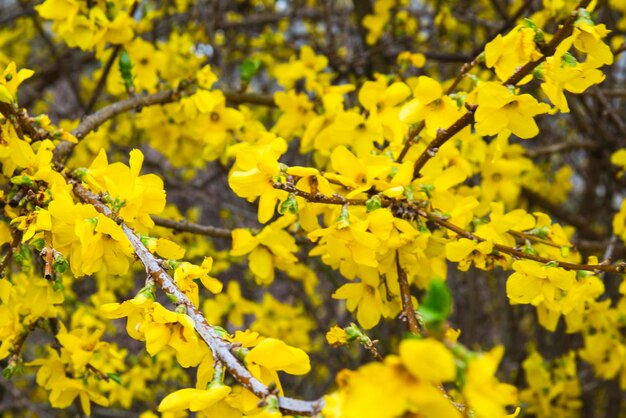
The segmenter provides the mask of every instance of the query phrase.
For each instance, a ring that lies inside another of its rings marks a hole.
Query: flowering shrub
[[[626,381],[625,145],[621,80],[626,6],[618,1],[501,1],[451,2],[394,0],[189,2],[45,0],[39,4],[7,2],[0,27],[0,211],[0,368],[0,411],[11,416],[109,416],[123,413],[143,417],[444,417],[617,417]]]

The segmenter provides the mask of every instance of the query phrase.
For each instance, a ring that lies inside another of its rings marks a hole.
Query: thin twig
[[[412,334],[419,335],[420,333],[419,324],[411,297],[410,287],[407,279],[407,275],[400,263],[400,256],[398,251],[396,251],[396,267],[401,296],[402,308],[402,316],[406,319],[409,330]]]
[[[494,249],[518,258],[523,258],[543,263],[550,263],[568,270],[583,270],[597,272],[611,272],[622,273],[626,271],[626,263],[622,262],[613,265],[607,264],[592,265],[588,264],[581,264],[555,260],[530,254],[516,248],[510,247],[502,244],[494,243],[493,245]],[[447,221],[447,218],[424,210],[422,206],[409,202],[394,202],[387,199],[381,201],[381,207],[387,207],[396,204],[405,208],[399,212],[406,213],[414,213],[458,234],[462,237],[481,242],[487,240]],[[295,186],[286,184],[274,183],[275,188],[289,191],[297,196],[302,197],[312,202],[339,205],[351,204],[354,205],[364,205],[368,202],[364,199],[347,199],[341,195],[328,196],[318,193],[314,195],[295,188]]]
[[[602,264],[594,265],[574,263],[549,259],[544,257],[526,253],[524,251],[497,243],[493,243],[494,249],[517,258],[523,258],[545,264],[551,263],[556,267],[560,267],[567,270],[580,270],[591,271],[595,273],[602,272],[624,273],[626,270],[626,263],[622,262],[614,264]],[[458,235],[465,238],[480,242],[486,241],[486,239],[465,230],[450,222],[445,218],[433,213],[426,211],[422,209],[418,209],[419,216],[429,220],[442,227],[454,232]]]
[[[203,225],[186,221],[177,221],[156,216],[151,217],[156,225],[175,230],[176,231],[186,232],[218,238],[232,239],[232,230],[229,229],[216,227],[208,225]]]
[[[525,150],[526,155],[532,158],[547,155],[558,153],[565,151],[573,150],[578,149],[594,149],[600,146],[597,142],[589,141],[574,141],[570,142],[561,142],[540,147],[533,148]]]
[[[600,233],[593,229],[591,222],[587,219],[574,213],[570,213],[566,209],[559,205],[554,204],[538,193],[526,187],[522,187],[522,192],[525,197],[529,199],[535,204],[546,210],[547,212],[566,223],[573,226],[584,236],[597,240],[604,238]]]
[[[92,95],[85,108],[83,115],[84,116],[92,112],[99,97],[106,83],[107,78],[115,61],[123,46],[124,45],[120,44],[115,46],[107,62],[99,79],[95,89]],[[132,17],[137,9],[139,3],[136,0],[132,5],[129,11],[129,16]]]
[[[182,232],[187,232],[200,235],[209,236],[215,238],[232,239],[232,234],[233,230],[229,229],[195,223],[184,220],[185,221],[177,221],[156,216],[151,216],[156,225]],[[309,239],[303,236],[295,235],[294,237],[297,243],[301,245],[310,244],[311,242]],[[253,234],[257,234],[261,231],[257,229],[249,229]]]
[[[168,90],[146,95],[140,95],[111,104],[84,118],[77,128],[71,132],[79,141],[89,133],[96,130],[100,126],[107,121],[122,113],[135,109],[158,104],[163,104],[175,101],[180,97],[178,90]],[[61,163],[68,157],[74,148],[75,144],[68,141],[61,141],[54,150],[54,162]]]
[[[13,255],[16,249],[20,243],[22,238],[23,232],[19,230],[15,230],[13,233],[13,239],[7,252],[7,253],[0,264],[0,278],[4,276],[6,269],[9,265]]]
[[[250,104],[263,106],[270,107],[277,107],[273,97],[274,96],[252,93],[241,93],[223,92],[226,99],[228,103],[235,105],[244,104]]]
[[[595,91],[595,94],[609,116],[615,123],[621,132],[626,131],[626,124],[624,121],[616,111],[602,91],[594,85],[593,91]]]
[[[188,315],[194,322],[196,331],[211,349],[216,359],[220,360],[235,379],[246,388],[262,399],[271,394],[267,386],[253,376],[231,351],[232,344],[222,339],[214,327],[209,324],[204,316],[182,291],[178,287],[172,278],[161,266],[156,258],[152,255],[132,229],[122,222],[120,225],[138,257],[144,265],[148,274],[153,277],[158,286],[167,294],[176,299],[178,304],[185,307]],[[319,413],[324,405],[324,400],[306,401],[285,397],[278,397],[279,405],[284,412],[310,416]],[[75,195],[84,202],[91,204],[101,213],[109,217],[116,217],[110,208],[101,202],[97,195],[75,181],[69,180],[73,187]]]
[[[530,61],[516,70],[502,85],[512,85],[514,86],[530,73],[549,56],[553,54],[558,46],[571,32],[578,13],[578,10],[587,6],[591,0],[581,0],[571,15],[556,33],[553,37],[549,44],[542,48],[543,55],[535,61]],[[436,136],[418,158],[414,165],[414,171],[413,178],[419,178],[421,170],[428,161],[435,156],[441,146],[473,121],[473,114],[477,107],[473,106],[462,116],[447,129],[440,129]]]

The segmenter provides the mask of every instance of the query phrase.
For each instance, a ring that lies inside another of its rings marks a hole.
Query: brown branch
[[[200,235],[209,236],[215,238],[232,239],[232,234],[233,230],[225,228],[221,228],[213,226],[194,223],[186,221],[177,221],[156,216],[151,216],[156,225],[174,230],[178,232],[187,232]],[[297,244],[304,245],[312,243],[308,238],[298,235],[294,235]],[[261,231],[257,229],[249,229],[253,234],[257,234]]]
[[[54,263],[53,255],[54,251],[52,245],[52,233],[49,231],[44,231],[44,236],[45,246],[41,254],[45,257],[45,262],[44,275],[45,279],[50,280],[53,278],[53,261]]]
[[[30,117],[25,108],[18,108],[8,103],[4,103],[0,102],[0,114],[4,115],[13,125],[19,138],[24,140],[24,134],[34,141],[39,141],[45,139],[55,139],[50,133],[38,126],[34,119]]]
[[[35,10],[31,8],[27,8],[29,9],[24,9],[20,11],[13,12],[12,14],[8,14],[0,18],[0,25],[4,25],[12,22],[17,19],[22,17],[35,15],[37,14]]]
[[[120,44],[115,46],[107,62],[99,79],[95,89],[92,95],[85,108],[83,115],[84,116],[92,112],[99,97],[105,85],[108,76],[115,61],[123,46],[124,45]],[[132,18],[135,13],[140,2],[135,1],[132,5],[129,11],[129,16]]]
[[[605,264],[593,265],[573,263],[554,260],[526,253],[521,250],[500,244],[494,243],[493,246],[497,250],[515,257],[528,259],[542,263],[555,263],[555,265],[568,270],[583,270],[597,272],[611,272],[622,273],[626,271],[626,262],[618,263],[613,265]],[[486,241],[486,240],[447,221],[446,218],[424,210],[422,206],[414,203],[403,201],[394,201],[386,198],[380,202],[382,207],[388,207],[396,204],[403,208],[400,213],[414,213],[454,232],[463,237],[480,242]],[[329,196],[318,193],[312,194],[298,189],[293,185],[281,183],[274,183],[274,188],[287,191],[314,203],[322,203],[338,205],[344,205],[348,204],[359,205],[365,205],[368,201],[364,199],[348,199],[340,195]],[[516,231],[506,231],[513,234],[523,234]]]
[[[540,147],[533,148],[525,150],[526,155],[532,158],[540,156],[553,154],[571,150],[580,149],[594,149],[599,148],[599,144],[597,142],[589,141],[574,141],[570,142],[561,142]]]
[[[140,109],[147,106],[160,105],[176,101],[181,97],[183,86],[178,89],[173,89],[145,95],[139,95],[109,105],[84,118],[79,125],[71,133],[79,140],[83,138],[91,132],[96,130],[107,121],[122,113],[135,109]],[[268,106],[275,106],[273,99],[272,97],[253,94],[246,94],[224,93],[226,99],[235,104],[246,103],[256,104]],[[71,154],[75,144],[68,141],[61,141],[54,150],[54,161],[57,163],[63,163],[66,158]]]
[[[107,121],[122,113],[135,109],[140,109],[146,106],[169,103],[178,100],[180,95],[178,90],[168,90],[147,95],[140,95],[111,104],[84,118],[77,128],[71,132],[79,140],[83,138],[89,133],[96,130],[100,126]],[[61,165],[71,153],[75,144],[68,141],[61,141],[55,148],[53,161]]]
[[[273,96],[251,93],[243,93],[223,92],[226,99],[228,103],[235,105],[244,104],[250,104],[263,106],[270,107],[277,107],[275,102]]]
[[[399,256],[400,257],[398,250],[396,252],[396,266],[401,296],[402,308],[402,315],[408,325],[409,330],[412,334],[419,335],[421,334],[419,327],[419,323],[417,319],[416,312],[411,298],[411,294],[406,272],[405,271],[400,264]]]
[[[58,51],[54,43],[44,28],[41,22],[41,19],[37,13],[27,13],[33,23],[40,37],[43,41],[55,61],[60,73],[65,76],[65,77],[78,106],[82,109],[84,106],[81,99],[79,89],[67,70],[67,66],[65,60]],[[33,8],[29,8],[28,2],[21,0],[18,2],[25,14],[30,11],[34,12]]]
[[[622,132],[626,131],[626,124],[624,121],[616,111],[602,91],[596,86],[594,86],[593,91],[595,91],[595,95],[602,105],[608,115]]]
[[[273,187],[279,190],[283,190],[287,192],[303,198],[312,203],[322,203],[340,205],[350,204],[353,205],[365,205],[368,201],[365,199],[349,199],[337,194],[330,196],[324,195],[320,193],[312,194],[296,188],[293,184],[283,183],[274,183]],[[387,200],[382,202],[389,204]],[[387,206],[384,203],[383,206]]]
[[[548,45],[542,48],[542,56],[538,59],[527,63],[515,71],[502,85],[515,85],[534,70],[537,66],[545,60],[547,56],[553,55],[559,45],[571,32],[578,13],[578,10],[587,6],[591,0],[581,0],[571,15],[556,33]],[[418,158],[414,165],[414,179],[418,178],[423,167],[429,160],[435,156],[439,148],[457,133],[470,124],[473,120],[473,116],[476,106],[469,108],[467,112],[447,129],[440,129],[436,136]]]
[[[158,261],[149,251],[130,227],[121,221],[120,225],[131,244],[137,256],[145,266],[147,272],[164,292],[177,300],[177,304],[186,308],[187,314],[194,322],[196,331],[212,350],[215,358],[223,363],[231,375],[243,386],[262,399],[271,394],[271,390],[252,375],[231,351],[232,344],[222,339],[214,327],[209,324],[204,316],[182,291],[178,288],[171,276],[162,268]],[[278,397],[279,405],[284,412],[310,416],[319,413],[324,405],[324,400],[306,401],[285,397]],[[91,204],[101,213],[108,217],[117,218],[110,208],[101,202],[98,196],[74,180],[67,180],[72,185],[75,195],[84,202]]]
[[[18,338],[13,344],[11,351],[11,358],[17,358],[21,356],[21,352],[23,348],[25,342],[28,337],[40,324],[43,319],[42,318],[38,318],[29,325],[26,330],[22,332]]]
[[[214,227],[215,226],[197,224],[186,221],[177,221],[156,216],[151,217],[156,225],[182,232],[186,232],[218,238],[232,239],[232,230],[224,228]]]
[[[626,262],[622,262],[614,264],[602,264],[594,265],[573,263],[569,262],[554,260],[531,254],[525,253],[524,251],[497,243],[493,243],[493,248],[501,252],[512,256],[516,258],[523,258],[545,264],[551,263],[556,267],[560,267],[567,270],[580,270],[591,271],[595,273],[602,272],[624,273],[626,270]],[[487,240],[468,231],[446,220],[446,218],[419,208],[417,211],[420,216],[433,222],[438,225],[456,233],[459,236],[479,242],[483,242]]]
[[[0,278],[4,277],[4,273],[9,264],[16,249],[20,243],[22,238],[23,232],[18,230],[14,231],[13,239],[7,252],[7,253],[0,264]]]
[[[425,127],[425,121],[421,121],[409,134],[409,136],[404,146],[396,160],[396,162],[401,163],[411,147],[415,142],[421,132]],[[448,88],[444,94],[447,95],[451,94],[464,77],[475,67],[480,60],[480,55],[477,55],[472,61],[463,65],[460,70],[459,73],[453,82]]]
[[[470,124],[474,118],[474,112],[477,106],[472,106],[467,112],[447,129],[439,129],[435,138],[430,142],[426,148],[414,163],[413,179],[419,178],[421,170],[428,161],[435,156],[439,149],[444,144],[455,135]]]
[[[87,363],[85,367],[86,369],[90,371],[97,376],[99,380],[102,380],[108,382],[110,378],[109,377],[109,376],[94,366],[90,363]]]
[[[509,230],[505,232],[515,237],[525,241],[529,241],[549,246],[556,248],[562,248],[563,246],[555,243],[548,240],[543,239],[535,235],[530,234],[514,230]],[[575,250],[574,245],[570,243],[566,246]]]
[[[601,93],[606,97],[613,97],[622,98],[626,97],[626,90],[618,89],[591,89],[589,90],[584,92],[583,94],[590,95],[597,95]]]
[[[522,191],[523,195],[539,206],[543,208],[548,212],[568,224],[573,226],[583,235],[598,241],[604,237],[593,229],[591,224],[588,219],[576,215],[576,214],[567,212],[563,207],[554,204],[536,192],[523,186]]]

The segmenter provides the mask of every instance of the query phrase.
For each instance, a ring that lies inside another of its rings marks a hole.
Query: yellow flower
[[[512,266],[515,271],[507,280],[507,295],[513,303],[530,303],[537,297],[542,295],[548,304],[555,302],[558,290],[569,290],[576,282],[576,273],[573,271],[567,271],[561,268],[555,267],[549,267],[530,260],[519,260],[514,262]]]
[[[157,48],[151,43],[137,37],[125,45],[125,49],[129,55],[132,65],[133,84],[136,92],[154,92],[159,82],[159,73],[167,64],[167,57],[161,50]],[[124,83],[120,71],[111,71],[107,80],[107,90],[113,94],[122,94],[125,90]],[[132,29],[127,28],[132,34]],[[125,36],[121,32],[120,35]]]
[[[205,390],[190,388],[181,389],[166,396],[160,403],[158,407],[158,412],[172,412],[188,410],[193,412],[202,411],[223,400],[231,392],[231,388],[225,385],[219,384],[212,385],[209,389]]]
[[[544,83],[540,86],[555,107],[556,107],[562,112],[569,112],[569,107],[563,91],[569,91],[578,94],[583,92],[589,87],[594,84],[598,84],[605,79],[605,75],[597,68],[600,64],[593,60],[588,60],[580,64],[571,54],[567,52],[571,47],[574,41],[574,36],[571,36],[559,44],[553,56],[547,58],[544,67]]]
[[[581,20],[576,24],[573,35],[575,39],[574,44],[575,48],[582,52],[586,53],[595,61],[600,65],[604,64],[609,65],[613,63],[613,54],[609,46],[601,40],[610,32],[604,24],[596,25],[591,25],[589,21]]]
[[[387,308],[382,301],[382,297],[377,287],[372,286],[365,283],[346,283],[334,292],[332,296],[335,299],[346,299],[346,306],[348,310],[352,312],[356,311],[356,316],[359,323],[364,329],[370,329],[377,325],[380,320],[381,315],[386,312]]]
[[[413,53],[409,51],[404,51],[399,53],[397,57],[396,62],[399,64],[405,63],[409,63],[416,68],[420,68],[424,66],[426,58],[423,54],[419,53]]]
[[[287,143],[281,138],[276,138],[268,144],[256,147],[248,145],[240,147],[237,152],[236,162],[229,176],[229,186],[238,196],[243,197],[252,202],[260,197],[258,213],[258,219],[260,223],[266,223],[273,216],[277,202],[285,196],[285,191],[277,190],[273,187],[275,179],[280,173],[280,166],[277,160],[287,149]]]
[[[227,314],[227,321],[236,327],[242,327],[244,320],[244,315],[251,314],[255,311],[256,304],[242,297],[239,283],[234,280],[229,282],[226,288],[226,292],[217,295],[213,298],[204,300],[203,311],[207,320],[211,324],[218,324],[222,323],[222,317]]]
[[[233,244],[230,254],[234,256],[241,256],[249,253],[249,267],[259,285],[268,285],[273,282],[275,273],[275,266],[285,270],[289,269],[298,261],[295,255],[297,248],[294,237],[284,230],[285,225],[285,221],[290,220],[290,217],[284,217],[265,227],[254,237],[248,229],[236,229],[232,231]]]
[[[326,333],[326,340],[331,346],[336,347],[347,344],[347,340],[348,336],[345,330],[335,325]]]
[[[245,359],[247,364],[251,366],[258,365],[273,371],[282,371],[294,375],[301,375],[306,374],[311,370],[309,356],[301,349],[289,346],[281,340],[270,338],[266,338],[260,342],[247,354]]]
[[[395,356],[388,356],[384,362],[370,363],[365,365],[354,371],[344,370],[337,375],[337,380],[339,388],[338,399],[333,399],[333,408],[336,415],[330,415],[337,417],[363,417],[394,418],[404,416],[418,416],[428,418],[444,417],[449,418],[460,418],[461,414],[433,383],[419,381],[406,371],[399,359]]]
[[[488,241],[478,242],[465,238],[461,238],[455,241],[451,241],[446,244],[446,258],[450,261],[459,263],[458,266],[459,270],[464,271],[468,270],[473,261],[477,268],[488,269],[493,266],[493,262],[489,262],[489,256],[493,250],[493,241]]]
[[[109,165],[105,150],[101,149],[96,158],[87,170],[84,180],[93,191],[106,193],[105,202],[124,219],[125,223],[132,227],[135,227],[144,232],[155,225],[149,215],[161,213],[165,206],[165,195],[163,181],[155,174],[140,175],[144,157],[140,150],[135,149],[130,152],[129,166],[118,162]]]
[[[626,170],[626,148],[621,148],[613,153],[611,156],[611,163],[619,167],[620,171],[618,172],[618,176],[622,176]]]
[[[50,391],[49,400],[52,407],[59,408],[66,408],[70,406],[77,397],[81,406],[88,416],[91,410],[91,401],[103,406],[108,406],[109,402],[106,397],[90,389],[83,380],[72,379],[66,376],[65,367],[57,352],[49,347],[48,350],[48,358],[39,358],[26,364],[29,366],[41,366],[38,371],[36,380],[39,385]]]
[[[410,123],[414,123],[426,119],[428,112],[428,106],[435,101],[440,99],[443,94],[443,90],[438,81],[426,76],[419,76],[416,81],[413,87],[413,94],[414,98],[404,105],[400,113],[400,118],[403,122]]]
[[[179,264],[174,273],[174,278],[176,283],[179,287],[191,300],[194,305],[198,306],[198,288],[194,281],[194,280],[199,279],[204,286],[210,291],[215,294],[222,292],[223,285],[218,279],[214,278],[209,275],[213,265],[213,259],[210,257],[205,257],[200,267],[187,262],[183,262]]]
[[[100,309],[105,317],[113,319],[127,317],[126,330],[132,338],[146,342],[146,349],[152,357],[163,350],[168,346],[175,350],[178,362],[184,367],[196,367],[208,352],[206,344],[196,335],[193,320],[185,314],[169,311],[159,303],[141,293],[136,297],[122,303],[111,303],[102,305]]]
[[[16,94],[19,86],[23,81],[31,77],[34,73],[34,71],[27,69],[21,69],[17,72],[15,62],[10,62],[4,70],[2,75],[0,78],[0,102],[11,103],[16,102],[17,98]]]
[[[73,19],[79,11],[79,5],[77,1],[73,0],[47,0],[36,6],[35,9],[42,18],[53,20],[65,20],[72,21]]]
[[[305,86],[307,90],[320,92],[327,83],[321,73],[328,65],[328,59],[323,55],[316,55],[314,50],[309,45],[303,45],[300,50],[300,55],[298,59],[293,56],[289,63],[279,64],[274,67],[273,73],[279,84],[288,90],[293,89],[297,81],[303,79],[305,80]]]
[[[536,99],[528,94],[517,95],[511,92],[508,88],[496,83],[489,82],[481,84],[478,91],[477,98],[478,108],[475,113],[476,130],[479,135],[496,135],[507,129],[515,135],[524,139],[532,138],[538,134],[539,130],[534,120],[534,116],[548,112],[550,106],[544,103],[538,103]]]
[[[303,94],[298,94],[293,89],[286,92],[276,92],[274,96],[276,104],[282,113],[271,131],[289,140],[293,136],[301,134],[306,125],[312,120],[315,115],[313,108],[313,103],[309,101],[307,95]]]
[[[123,12],[115,16],[112,21],[107,18],[101,25],[106,29],[102,39],[103,42],[108,42],[112,44],[123,44],[128,42],[133,38],[134,34],[133,28],[134,22],[133,18],[127,12]]]
[[[515,387],[511,385],[499,382],[494,376],[504,351],[503,346],[499,346],[477,358],[470,360],[467,367],[466,382],[463,388],[463,394],[467,400],[469,406],[475,413],[477,418],[490,418],[503,417],[507,415],[505,407],[517,403],[517,391]]]
[[[420,380],[441,383],[439,382],[453,381],[456,377],[456,368],[453,355],[445,346],[444,344],[432,338],[424,339],[406,339],[401,342],[399,350],[399,354],[403,364],[412,375]]]
[[[374,14],[369,14],[364,17],[362,23],[363,27],[368,30],[366,41],[368,45],[372,45],[376,44],[383,34],[386,26],[391,16],[390,9],[396,4],[396,0],[379,0],[374,3]]]
[[[84,204],[75,204],[70,196],[65,193],[58,193],[49,205],[48,209],[51,219],[51,229],[54,247],[68,258],[73,274],[77,277],[91,274],[102,269],[117,275],[125,274],[128,270],[133,252],[130,243],[119,225],[109,218],[97,212],[93,206]]]
[[[394,82],[388,86],[388,80],[380,75],[376,81],[366,81],[361,88],[358,95],[359,101],[363,107],[369,112],[368,119],[368,130],[376,132],[383,137],[391,142],[396,142],[401,141],[408,129],[407,125],[399,123],[400,104],[411,95],[411,91],[408,85],[402,82]]]
[[[529,61],[538,59],[541,55],[536,49],[534,40],[535,36],[535,30],[531,28],[518,26],[503,37],[500,33],[490,42],[485,47],[485,58],[487,67],[494,68],[498,78],[502,81],[507,80],[517,69],[521,67]],[[533,75],[529,75],[522,80],[521,84],[523,84],[531,79]]]

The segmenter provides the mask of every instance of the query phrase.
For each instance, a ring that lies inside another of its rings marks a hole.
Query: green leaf
[[[30,187],[34,187],[35,184],[31,177],[30,177],[26,175],[22,175],[20,176],[16,176],[12,178],[11,179],[11,183],[17,185],[26,185]]]
[[[107,373],[107,377],[115,382],[119,384],[121,384],[121,378],[119,374],[115,373]]]
[[[432,184],[424,184],[420,185],[420,190],[423,192],[430,198],[432,197],[432,194],[435,189],[435,186]]]
[[[291,193],[290,193],[288,197],[285,201],[283,201],[278,210],[279,214],[283,214],[287,211],[288,211],[292,214],[297,214],[298,212],[298,206],[295,194]]]
[[[379,195],[375,195],[373,196],[367,200],[366,204],[367,212],[371,212],[377,209],[381,208],[381,200]]]
[[[347,207],[346,205],[342,206],[342,207],[340,216],[336,219],[336,224],[339,224],[339,227],[342,228],[346,227],[350,225],[349,214]]]
[[[583,8],[579,8],[577,11],[577,15],[578,17],[575,23],[576,27],[582,23],[586,23],[592,26],[596,26],[592,19],[590,12]]]
[[[567,52],[566,51],[561,58],[561,66],[563,67],[567,66],[568,67],[576,67],[578,63],[578,61],[571,53]]]
[[[127,92],[133,91],[134,87],[133,79],[134,79],[132,72],[133,66],[131,59],[129,55],[126,51],[122,51],[118,60],[119,70],[125,86]]]
[[[253,77],[257,74],[259,69],[261,65],[261,61],[257,59],[245,59],[240,66],[240,74],[241,80],[247,84],[251,81]]]
[[[550,227],[548,226],[543,226],[541,227],[532,229],[529,233],[538,237],[544,239],[548,237],[550,231]]]
[[[525,26],[534,30],[537,31],[538,29],[537,25],[529,19],[527,18],[526,17],[523,21],[524,26]]]
[[[67,261],[63,256],[57,255],[54,259],[53,263],[53,267],[54,271],[61,275],[65,273],[65,272],[69,266],[69,265]]]
[[[442,325],[446,320],[450,314],[452,309],[452,297],[449,289],[445,281],[441,279],[432,279],[430,283],[425,297],[418,309],[422,320],[428,329],[440,330]]]
[[[526,241],[525,245],[523,248],[523,252],[527,254],[534,255],[538,254],[537,253],[535,249],[533,248],[531,243],[529,242],[531,241]]]

